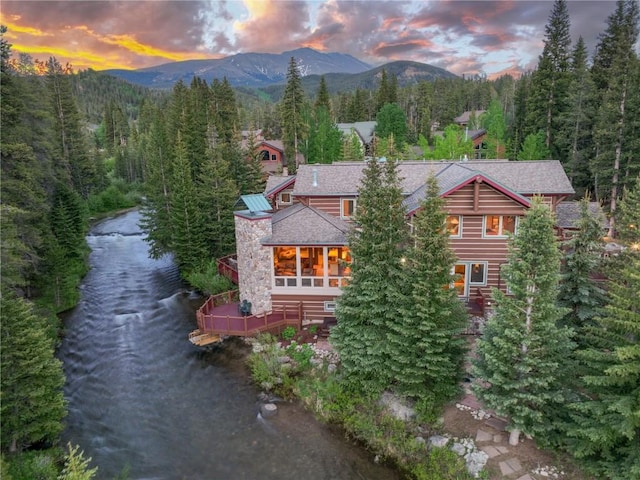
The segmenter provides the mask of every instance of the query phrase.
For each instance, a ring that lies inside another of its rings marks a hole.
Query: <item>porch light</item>
[[[636,243],[631,244],[630,248],[634,251],[640,251],[640,242],[636,242]]]

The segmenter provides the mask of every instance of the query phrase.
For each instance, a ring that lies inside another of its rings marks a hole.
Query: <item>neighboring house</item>
[[[377,123],[376,121],[362,121],[364,122],[344,123],[338,123],[337,127],[342,133],[344,138],[349,138],[354,132],[359,140],[364,152],[365,156],[371,155],[373,141],[375,130]]]
[[[465,140],[471,139],[473,146],[473,159],[479,160],[486,157],[486,139],[487,133],[485,129],[470,130],[467,128],[465,128]],[[433,136],[444,136],[444,131],[437,131],[433,132]]]
[[[287,165],[285,159],[283,142],[279,140],[263,140],[259,142],[257,147],[260,155],[263,172],[270,174],[281,172],[283,167]]]
[[[556,228],[560,237],[565,238],[573,236],[578,230],[578,225],[581,216],[580,209],[580,201],[564,201],[557,205],[556,212]],[[589,202],[589,209],[590,213],[600,220],[603,238],[607,234],[609,227],[609,223],[599,202]]]
[[[333,314],[336,299],[349,278],[350,251],[348,245],[348,234],[353,227],[352,217],[357,205],[359,188],[365,163],[340,162],[328,165],[301,165],[295,176],[270,179],[265,195],[273,209],[258,211],[243,210],[235,213],[237,253],[240,299],[251,302],[254,313],[270,312],[288,306],[297,305],[301,313],[300,321],[322,321]],[[554,213],[562,200],[575,193],[559,161],[525,161],[485,160],[461,162],[405,162],[398,164],[408,224],[419,209],[424,196],[428,174],[434,174],[438,180],[442,197],[446,200],[447,222],[451,246],[457,256],[454,272],[458,276],[453,285],[462,300],[472,305],[487,295],[491,286],[506,290],[500,267],[507,261],[508,235],[517,231],[519,219],[529,207],[532,196],[541,195]]]
[[[475,116],[476,122],[485,111],[486,110],[475,110],[473,111],[467,111],[463,112],[459,117],[454,118],[454,123],[462,127],[468,127],[472,116]]]

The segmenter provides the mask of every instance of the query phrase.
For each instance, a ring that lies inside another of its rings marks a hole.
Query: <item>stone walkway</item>
[[[487,454],[489,459],[493,459],[498,465],[503,478],[514,480],[535,480],[532,476],[525,472],[518,458],[510,451],[510,447],[508,443],[509,435],[505,430],[507,423],[503,420],[495,416],[491,416],[483,421],[483,425],[477,430],[475,442],[479,449]],[[482,406],[472,394],[468,394],[459,402],[473,410],[483,410]]]

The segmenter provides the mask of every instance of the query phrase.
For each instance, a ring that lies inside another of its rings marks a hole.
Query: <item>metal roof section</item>
[[[248,195],[241,195],[239,200],[236,203],[235,207],[239,210],[244,206],[248,212],[252,214],[268,212],[272,210],[271,206],[265,197],[261,194],[252,194]]]

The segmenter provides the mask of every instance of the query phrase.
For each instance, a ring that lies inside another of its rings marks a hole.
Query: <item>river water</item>
[[[128,479],[299,480],[399,479],[398,473],[375,463],[367,452],[345,440],[344,435],[321,424],[296,404],[281,403],[276,417],[263,419],[258,415],[257,390],[250,380],[243,359],[247,349],[241,341],[234,341],[208,352],[199,350],[187,341],[188,333],[195,328],[195,308],[202,300],[186,292],[175,266],[169,258],[153,260],[148,257],[148,246],[139,227],[139,212],[133,211],[101,222],[92,228],[87,238],[92,251],[90,258],[91,270],[83,281],[81,303],[64,318],[65,336],[59,352],[66,374],[65,396],[70,410],[63,440],[78,444],[98,469],[97,479],[112,479],[128,471]]]

